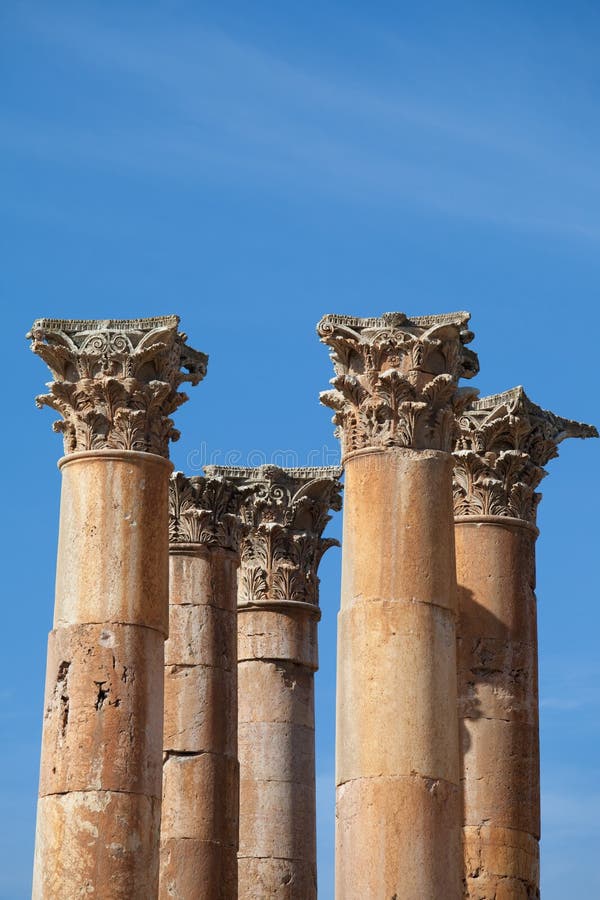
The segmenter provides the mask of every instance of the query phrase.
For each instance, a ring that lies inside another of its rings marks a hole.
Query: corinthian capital
[[[176,472],[171,475],[169,491],[169,540],[172,545],[194,543],[236,551],[238,550],[243,527],[239,514],[241,494],[238,488],[229,480],[220,476],[209,477],[197,476],[186,477],[182,472]]]
[[[459,377],[470,378],[478,372],[477,356],[465,346],[474,337],[467,327],[470,316],[466,312],[452,314],[410,318],[403,313],[388,313],[379,318],[357,318],[346,316],[327,315],[318,323],[317,332],[322,342],[328,345],[336,374],[331,383],[334,389],[321,394],[321,402],[335,411],[333,419],[337,434],[342,440],[344,454],[361,448],[394,446],[418,449],[438,449],[448,451],[452,449],[456,410],[461,408],[477,393],[457,388]]]
[[[330,518],[329,511],[341,509],[340,469],[331,467],[315,468],[280,468],[272,465],[255,468],[206,466],[205,470],[209,476],[225,477],[237,485],[243,497],[240,513],[247,530],[242,540],[238,600],[240,605],[267,604],[271,602],[291,601],[318,605],[318,565],[328,547],[339,545],[336,540],[322,538],[323,531]]]
[[[47,363],[54,380],[48,384],[50,393],[36,397],[37,407],[49,406],[63,417],[53,425],[54,430],[63,433],[65,454],[86,450],[113,449],[145,451],[168,457],[168,440],[177,440],[179,435],[169,415],[189,398],[177,389],[182,382],[196,384],[206,375],[207,355],[187,347],[185,334],[178,331],[179,318],[175,315],[155,318],[128,320],[73,320],[37,319],[27,337],[32,340],[31,349]]]
[[[544,467],[548,461],[558,455],[558,444],[566,438],[599,437],[595,427],[560,417],[535,405],[520,387],[475,401],[458,418],[459,429],[455,447],[454,496],[455,516],[495,515],[518,518],[534,524],[537,505],[542,496],[535,490],[546,473]]]

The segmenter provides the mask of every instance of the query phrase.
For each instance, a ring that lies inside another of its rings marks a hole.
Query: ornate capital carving
[[[322,342],[328,345],[336,374],[331,383],[334,389],[321,394],[321,402],[335,411],[336,434],[342,441],[344,454],[367,447],[400,447],[452,451],[456,411],[462,409],[478,392],[457,388],[459,377],[470,378],[478,372],[478,357],[465,346],[474,337],[467,327],[470,316],[466,311],[444,315],[409,318],[403,313],[388,313],[379,318],[361,318],[327,315],[318,323],[317,332]]]
[[[558,455],[557,445],[566,438],[599,437],[595,427],[563,418],[541,408],[531,401],[520,386],[503,393],[490,396],[473,402],[458,419],[459,430],[455,446],[454,507],[456,516],[493,515],[517,518],[535,524],[537,506],[542,496],[535,490],[546,473],[543,467],[548,461]]]
[[[207,356],[188,347],[185,334],[178,331],[179,319],[176,315],[156,318],[129,320],[73,320],[37,319],[27,337],[32,340],[31,349],[45,361],[52,373],[53,381],[48,384],[50,393],[36,397],[37,407],[49,406],[63,417],[53,425],[54,430],[63,433],[65,454],[86,450],[109,449],[145,451],[168,457],[168,442],[180,437],[169,415],[189,398],[177,389],[186,380],[195,386],[206,374]]]
[[[171,475],[169,495],[169,539],[171,544],[186,543],[197,543],[238,552],[243,528],[239,513],[241,494],[238,488],[229,480],[220,476],[207,477],[199,476],[186,477],[182,472],[176,472]]]
[[[242,540],[238,600],[241,605],[286,601],[309,603],[318,606],[318,565],[328,547],[340,545],[337,540],[321,538],[323,531],[330,518],[329,511],[341,509],[340,469],[331,467],[317,468],[282,468],[271,466],[253,468],[207,466],[205,470],[212,477],[219,475],[232,481],[238,486],[243,498],[240,513],[247,531]]]

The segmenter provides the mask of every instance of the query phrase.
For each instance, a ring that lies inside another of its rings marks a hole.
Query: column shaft
[[[336,896],[341,900],[394,897],[409,900],[453,900],[461,896],[458,728],[456,720],[455,571],[451,486],[452,460],[444,451],[393,449],[351,453],[346,460],[341,607],[338,630]]]
[[[149,453],[102,450],[74,454],[61,460],[62,486],[54,627],[49,639],[33,893],[35,900],[64,900],[89,894],[112,900],[146,900],[156,894],[161,796],[163,648],[168,626],[168,480],[171,464],[163,458]]]
[[[165,710],[160,892],[160,900],[235,900],[237,895],[238,794],[237,729],[237,663],[236,618],[238,554],[229,550],[200,544],[172,544],[170,552],[170,633],[165,649]]]
[[[304,604],[284,603],[259,607],[241,606],[238,613],[240,806],[239,891],[242,900],[263,900],[267,897],[312,900],[317,897],[316,868],[315,758],[314,723],[314,673],[317,667],[317,608],[305,609]]]
[[[539,853],[540,819],[536,604],[534,589],[536,529],[529,523],[510,518],[486,517],[460,520],[456,525],[456,543],[459,613],[458,665],[459,669],[459,713],[461,725],[463,820],[466,896],[471,900],[484,900],[489,897],[529,900],[539,897]]]
[[[471,900],[536,900],[539,896],[539,865],[540,805],[535,565],[536,511],[541,495],[535,490],[546,473],[542,467],[557,454],[557,445],[568,437],[597,437],[596,428],[563,418],[534,404],[520,387],[471,402],[457,423],[454,481],[454,494],[459,614],[458,634],[459,716],[461,726],[463,831],[465,896]]]

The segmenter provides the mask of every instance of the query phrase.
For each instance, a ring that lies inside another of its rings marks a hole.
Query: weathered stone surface
[[[159,900],[230,900],[237,897],[238,866],[236,850],[215,841],[203,841],[191,838],[175,838],[161,841],[161,872]]]
[[[240,770],[240,810],[244,826],[240,832],[239,857],[295,859],[309,861],[313,864],[316,857],[314,767],[302,781],[268,780],[255,779],[246,775],[243,759]],[[240,882],[240,897],[245,897],[251,886]]]
[[[503,900],[539,900],[539,848],[538,841],[530,835],[511,828],[506,829],[492,826],[465,827],[463,835],[466,879],[466,900],[486,900],[490,897],[499,898]]]
[[[258,667],[253,660],[241,660],[238,667],[238,693],[245,698],[239,710],[239,723],[251,722],[294,723],[310,728],[314,728],[314,686],[310,668],[291,662],[262,660]]]
[[[336,837],[337,866],[336,873],[336,896],[343,900],[364,900],[368,898],[396,898],[403,900],[437,900],[460,896],[461,868],[460,819],[460,791],[457,785],[438,780],[409,775],[404,777],[361,778],[341,785],[337,792]]]
[[[294,722],[250,722],[238,723],[238,744],[240,758],[247,759],[254,751],[258,742],[261,752],[257,753],[253,765],[253,775],[255,779],[267,781],[292,781],[306,784],[312,790],[314,786],[314,725],[301,725]]]
[[[248,900],[263,900],[267,897],[271,900],[311,900],[317,896],[317,878],[315,865],[300,859],[250,858],[240,857],[238,861],[240,884],[244,885],[244,897]]]
[[[415,774],[457,782],[459,766],[456,716],[442,714],[448,704],[456,710],[456,661],[454,616],[449,610],[416,602],[368,600],[341,611],[338,621],[339,641],[345,652],[338,654],[338,729],[342,737],[336,744],[336,777],[338,785],[355,778]]]
[[[355,454],[348,462],[345,475],[345,503],[342,566],[342,601],[344,609],[366,598],[394,601],[415,601],[444,607],[454,611],[456,607],[456,578],[455,574],[452,500],[449,488],[452,468],[451,456],[438,451],[389,450]]]
[[[208,666],[168,666],[165,670],[165,702],[163,746],[165,750],[184,752],[210,751],[216,753],[228,753],[235,744],[236,725],[230,713],[236,706],[237,681],[235,673]]]
[[[462,521],[456,524],[455,533],[457,564],[457,575],[459,595],[460,640],[475,641],[478,637],[499,644],[507,642],[535,645],[537,641],[535,586],[535,530],[498,518],[486,523]]]
[[[204,545],[171,543],[170,547],[169,560],[170,572],[169,601],[170,605],[193,605],[227,610],[231,611],[231,597],[237,597],[237,573],[239,566],[239,554],[229,551],[221,551],[217,548]]]
[[[111,623],[139,625],[154,628],[166,636],[168,630],[168,544],[167,531],[169,462],[157,456],[129,452],[97,451],[92,453],[67,457],[61,462],[62,486],[56,585],[55,627],[64,624]]]
[[[230,672],[234,670],[236,665],[235,643],[231,638],[231,633],[236,631],[236,612],[208,605],[192,604],[194,605],[172,604],[170,613],[169,638],[165,643],[165,665],[170,666],[207,666]]]
[[[273,603],[270,607],[260,606],[255,608],[242,606],[238,608],[238,661],[257,659],[289,661],[305,666],[315,672],[318,667],[317,620],[313,610],[290,607],[278,607]]]
[[[129,450],[155,453],[168,458],[168,440],[178,440],[179,434],[169,417],[188,397],[177,390],[182,382],[197,384],[206,374],[207,356],[186,346],[186,335],[178,331],[179,319],[176,315],[146,319],[124,320],[77,320],[37,319],[27,337],[32,339],[31,349],[45,361],[53,375],[49,393],[35,398],[39,407],[48,406],[60,413],[62,419],[54,423],[54,430],[63,433],[65,453],[104,449]]]
[[[114,792],[101,790],[52,795],[39,798],[36,839],[36,855],[32,896],[33,900],[71,900],[75,898],[92,896],[109,900],[146,900],[156,895],[158,872],[158,848],[160,821],[160,800],[139,794]]]
[[[77,791],[101,790],[126,791],[161,798],[162,709],[156,700],[163,692],[163,636],[153,629],[134,626],[109,624],[68,626],[55,629],[49,636],[40,779],[40,796]]]
[[[486,823],[527,832],[538,839],[540,835],[539,767],[539,749],[538,726],[483,717],[477,720],[465,720],[463,736],[463,784],[464,824],[476,826]]]
[[[163,773],[164,781],[161,835],[164,840],[187,839],[204,842],[212,842],[230,847],[235,852],[237,848],[238,802],[238,764],[236,758],[208,752],[191,755],[168,754],[165,760]]]

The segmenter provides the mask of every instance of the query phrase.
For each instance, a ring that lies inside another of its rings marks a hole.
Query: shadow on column
[[[526,633],[509,626],[475,600],[471,589],[458,585],[459,609],[457,635],[459,735],[461,754],[461,770],[465,897],[471,900],[500,896],[518,900],[537,900],[539,896],[539,739],[535,627],[525,629]],[[535,624],[535,594],[531,593],[532,610],[525,611],[525,617]]]

